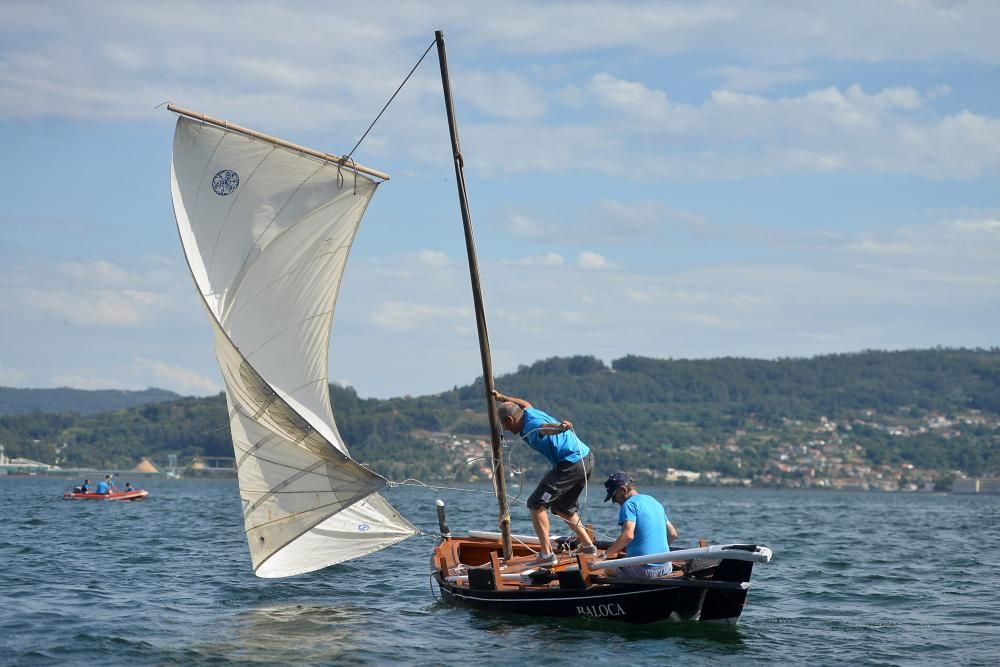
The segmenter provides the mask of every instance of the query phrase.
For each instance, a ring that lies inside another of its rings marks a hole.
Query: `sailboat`
[[[337,297],[351,246],[368,204],[388,175],[343,157],[321,152],[171,104],[168,109],[177,114],[171,169],[173,208],[184,254],[214,334],[214,348],[224,382],[245,528],[253,571],[259,577],[284,577],[310,572],[383,549],[417,534],[418,530],[379,494],[390,481],[352,458],[332,411],[329,392],[330,334]],[[687,563],[678,575],[660,580],[632,580],[601,575],[633,559],[599,562],[574,552],[573,543],[565,540],[555,567],[531,568],[532,538],[511,536],[499,423],[493,403],[494,382],[480,281],[442,32],[435,33],[476,312],[501,530],[453,537],[448,529],[443,506],[438,500],[440,538],[431,555],[432,575],[445,601],[482,609],[551,616],[587,616],[634,622],[689,619],[735,621],[743,607],[753,563],[770,561],[770,550],[754,545],[715,546],[670,553],[670,560]]]

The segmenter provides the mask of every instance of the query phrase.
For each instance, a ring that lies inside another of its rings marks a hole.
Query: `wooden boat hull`
[[[136,490],[128,492],[122,492],[106,494],[86,493],[77,493],[71,492],[63,494],[63,499],[70,500],[109,500],[132,501],[145,499],[150,493],[145,490]]]
[[[506,614],[519,614],[550,617],[572,617],[640,624],[677,621],[710,621],[731,624],[737,622],[746,600],[747,590],[738,584],[714,588],[692,580],[678,579],[677,583],[695,583],[691,586],[664,584],[596,584],[579,591],[554,590],[532,591],[509,590],[493,591],[475,590],[442,582],[440,576],[435,574],[444,601],[469,608]]]
[[[551,580],[537,585],[531,583],[529,574],[517,578],[516,571],[531,572],[517,563],[530,560],[530,552],[522,555],[516,551],[509,565],[504,565],[502,570],[513,570],[516,574],[500,574],[501,584],[497,586],[493,559],[484,557],[491,545],[476,538],[454,538],[440,542],[434,553],[434,578],[444,602],[470,608],[502,614],[519,614],[535,616],[592,619],[596,622],[609,622],[643,624],[661,622],[694,621],[733,624],[739,619],[746,601],[753,563],[733,560],[696,561],[687,565],[687,571],[657,579],[639,579],[601,576],[595,571],[584,574],[578,566],[579,559],[565,554],[557,566],[543,573]],[[457,581],[452,572],[469,572]]]

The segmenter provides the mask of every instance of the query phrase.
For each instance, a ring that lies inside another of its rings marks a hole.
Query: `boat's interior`
[[[433,554],[433,564],[442,579],[450,584],[478,590],[493,590],[559,587],[581,588],[605,579],[600,571],[592,570],[588,567],[594,560],[594,556],[585,556],[572,549],[570,543],[556,544],[560,547],[555,550],[558,560],[554,566],[540,567],[533,562],[537,551],[537,546],[514,541],[512,545],[512,557],[505,561],[502,557],[502,546],[499,538],[469,537],[451,537],[439,543]],[[599,550],[603,550],[610,546],[610,542],[596,541]],[[679,567],[669,577],[684,576]]]

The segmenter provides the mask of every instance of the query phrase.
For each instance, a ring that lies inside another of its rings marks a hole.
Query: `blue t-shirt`
[[[107,483],[103,481],[97,483],[96,492],[98,494],[109,494],[109,487]]]
[[[560,421],[536,408],[528,408],[523,411],[524,421],[520,436],[531,448],[540,453],[555,466],[561,462],[573,463],[579,461],[590,453],[589,449],[576,435],[572,430],[557,434],[544,435],[539,432],[539,428],[545,424],[560,423]]]
[[[669,551],[666,526],[668,520],[663,506],[651,496],[640,494],[635,494],[624,502],[620,509],[618,524],[622,525],[627,521],[632,521],[635,525],[633,540],[626,547],[627,556],[631,557],[665,552]],[[647,567],[660,567],[663,563],[650,563]]]

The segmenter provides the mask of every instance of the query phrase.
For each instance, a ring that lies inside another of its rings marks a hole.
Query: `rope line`
[[[364,140],[368,134],[381,117],[410,78],[436,43],[436,41],[432,41],[423,54],[390,98],[362,136],[348,154],[347,153],[344,157],[349,159]]]

